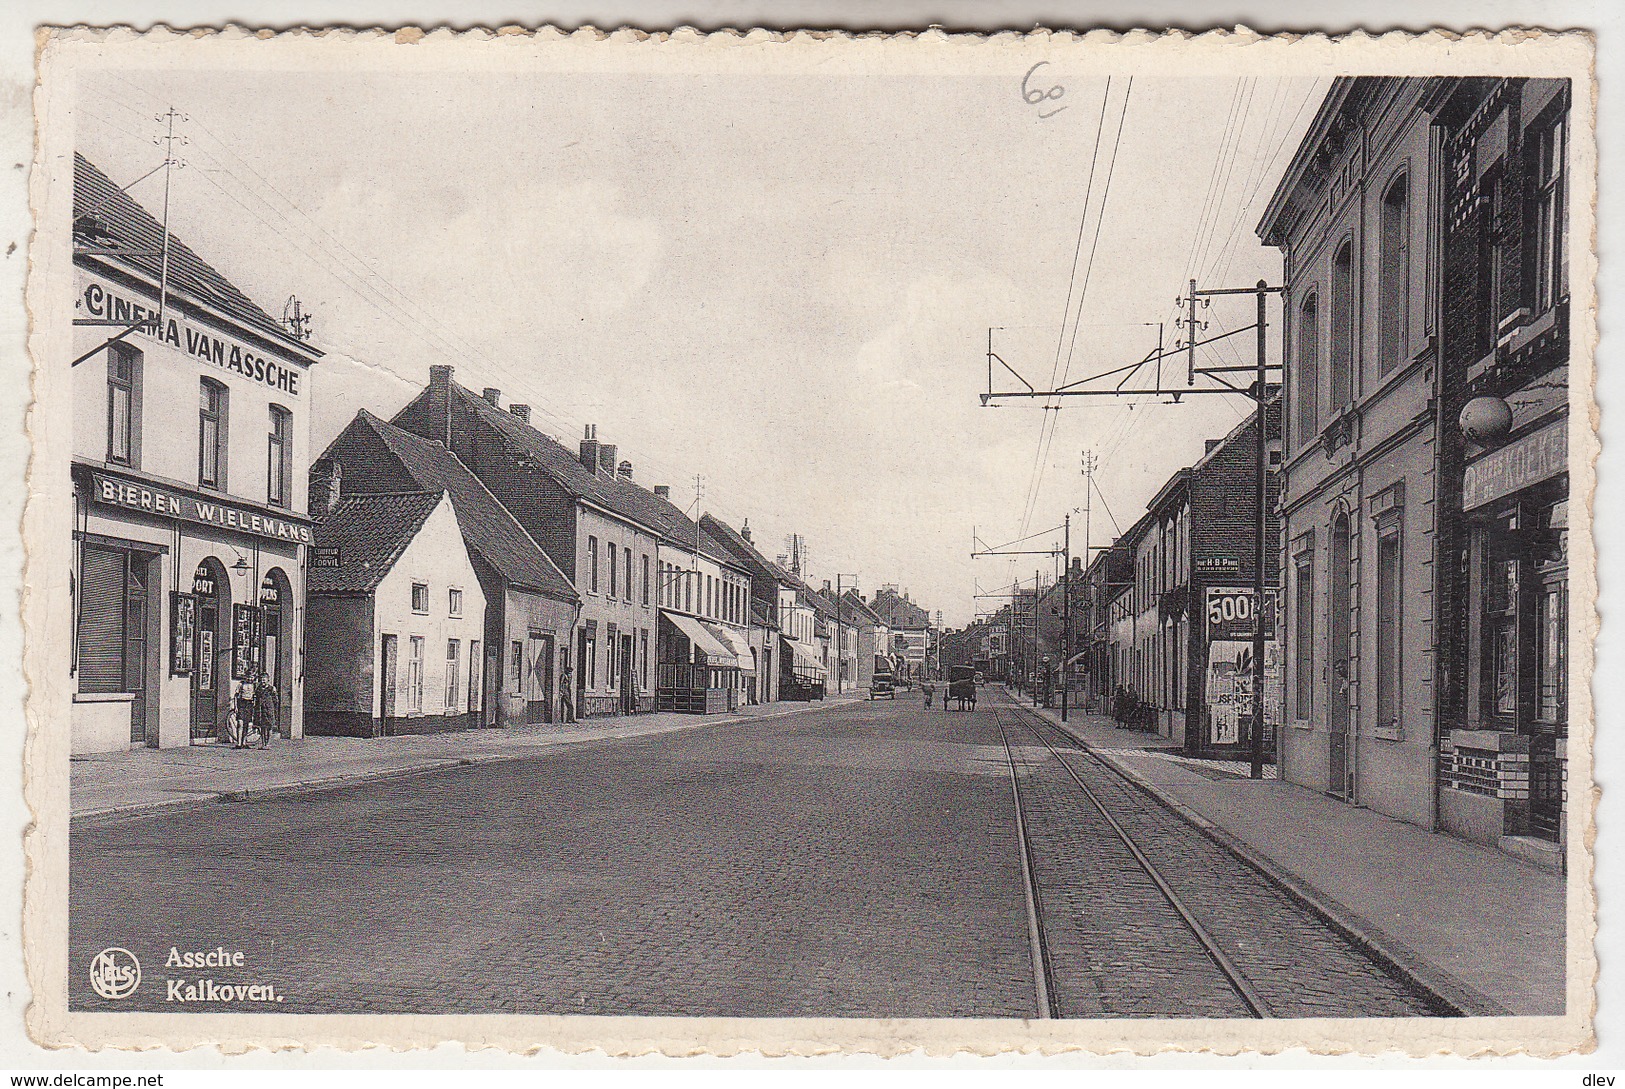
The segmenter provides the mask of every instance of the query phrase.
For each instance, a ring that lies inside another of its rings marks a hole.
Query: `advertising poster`
[[[189,676],[193,670],[196,633],[196,600],[191,594],[171,592],[170,674],[176,676]]]
[[[1243,738],[1242,724],[1253,712],[1255,593],[1250,587],[1208,587],[1206,593],[1207,656],[1204,689],[1209,744],[1222,745],[1239,744]],[[1264,617],[1265,649],[1265,722],[1268,727],[1279,727],[1281,720],[1282,694],[1282,673],[1279,643],[1274,639],[1277,597],[1274,590],[1266,590]]]

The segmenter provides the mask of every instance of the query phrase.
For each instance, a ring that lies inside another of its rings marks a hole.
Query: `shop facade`
[[[1443,289],[1440,301],[1444,382],[1440,401],[1442,478],[1449,499],[1446,535],[1451,561],[1440,587],[1446,646],[1438,736],[1438,820],[1445,829],[1470,840],[1501,847],[1555,870],[1562,867],[1566,832],[1570,634],[1569,457],[1571,430],[1585,424],[1569,412],[1568,82],[1563,80],[1485,79],[1437,81],[1427,104],[1437,121],[1446,182],[1442,201]]]
[[[277,732],[284,738],[302,735],[304,567],[312,526],[304,513],[308,436],[308,371],[321,354],[289,333],[178,240],[171,239],[168,275],[157,266],[164,236],[158,222],[84,159],[76,159],[74,365],[74,520],[70,578],[74,618],[70,670],[74,678],[72,746],[75,753],[218,743],[240,684],[264,679],[276,693]]]

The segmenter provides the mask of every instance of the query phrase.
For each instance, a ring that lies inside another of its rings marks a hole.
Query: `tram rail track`
[[[1080,1012],[1068,1011],[1063,995],[1088,991],[1056,964],[1054,932],[1067,929],[1066,911],[1078,912],[1075,892],[1058,879],[1042,880],[1033,828],[1034,798],[1022,781],[1049,775],[1054,789],[1067,788],[1084,801],[1091,828],[1112,842],[1096,846],[1090,857],[1128,858],[1165,905],[1161,918],[1175,919],[1196,946],[1174,940],[1165,932],[1143,956],[1183,957],[1187,973],[1191,954],[1175,950],[1199,947],[1211,969],[1198,978],[1222,981],[1232,997],[1229,1016],[1268,1018],[1319,1016],[1435,1016],[1461,1013],[1447,1001],[1361,951],[1270,878],[1143,793],[1122,773],[1078,744],[1071,734],[1017,707],[994,707],[992,716],[1002,742],[1010,772],[1032,939],[1035,986],[1045,1016],[1180,1015],[1133,1008],[1126,1014],[1107,997],[1100,1012],[1084,1003]],[[1270,914],[1252,921],[1265,930],[1281,925],[1277,904],[1287,901],[1298,917],[1290,920],[1286,935],[1254,940],[1238,920],[1247,906],[1212,902],[1210,894],[1240,880]],[[1103,885],[1093,896],[1108,904],[1127,880],[1099,869],[1074,875],[1074,880]],[[1214,867],[1217,850],[1234,873],[1215,875],[1190,872]],[[1311,926],[1322,929],[1299,951],[1291,942]],[[1123,952],[1114,945],[1096,958],[1120,964]],[[1160,1001],[1172,1010],[1182,1008],[1183,995],[1167,994]],[[1190,841],[1169,852],[1170,834]],[[1107,937],[1121,941],[1121,923]],[[1022,749],[1037,753],[1037,759],[1022,759]],[[1171,865],[1184,865],[1174,876],[1164,870]],[[1158,862],[1159,850],[1175,857]],[[1060,746],[1048,734],[1065,739]]]

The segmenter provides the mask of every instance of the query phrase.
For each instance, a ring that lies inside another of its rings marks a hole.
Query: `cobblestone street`
[[[222,1009],[215,986],[272,984],[275,995],[226,1007],[290,1012],[492,1012],[743,1016],[1028,1017],[1038,1015],[1033,949],[1003,727],[1012,732],[1059,1016],[1249,1016],[1226,979],[1034,731],[1019,736],[1009,702],[990,690],[976,714],[925,711],[917,701],[841,703],[790,718],[721,724],[675,734],[587,743],[497,765],[461,768],[307,795],[172,811],[80,831],[72,843],[71,987],[76,1008]],[[1251,870],[1103,769],[1092,769],[1093,788],[1158,858],[1172,860],[1184,895],[1283,1016],[1427,1014],[1429,1008]],[[89,964],[106,947],[128,949],[141,963],[144,981],[131,998],[107,1001],[90,989]],[[225,951],[227,964],[194,968],[165,963],[179,953]],[[201,1001],[188,1008],[186,984],[201,984]]]

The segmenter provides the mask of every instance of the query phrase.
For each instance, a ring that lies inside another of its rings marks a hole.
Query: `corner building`
[[[264,672],[278,691],[283,738],[302,735],[304,560],[312,529],[305,512],[311,367],[321,354],[290,333],[186,245],[165,235],[162,225],[85,158],[76,155],[74,190],[73,547],[70,553],[74,637],[68,666],[73,677],[72,752],[79,753],[216,743],[222,736],[236,683]]]

